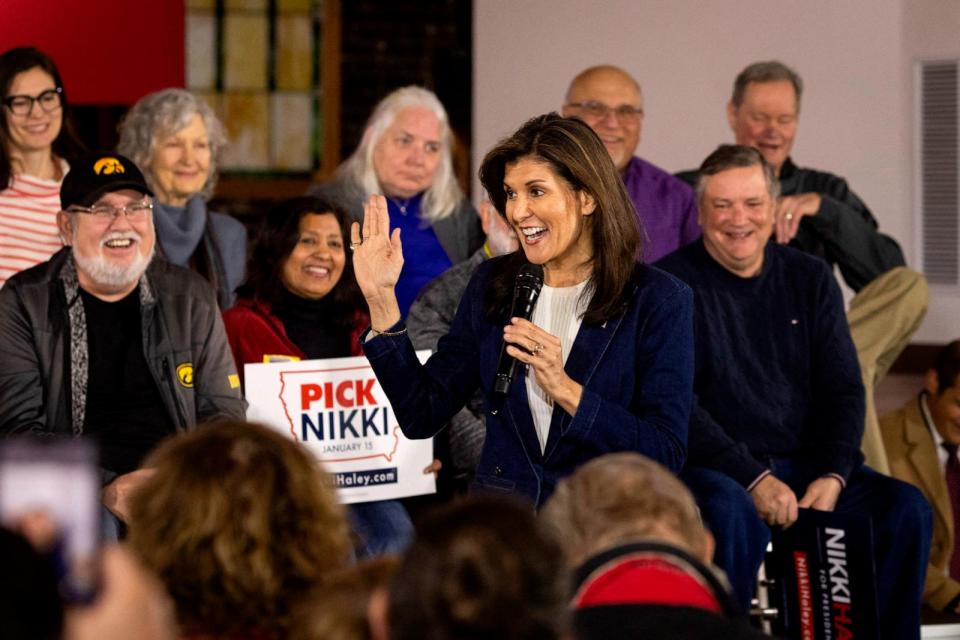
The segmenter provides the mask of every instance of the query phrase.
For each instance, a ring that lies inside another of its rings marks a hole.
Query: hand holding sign
[[[789,486],[776,478],[773,474],[769,474],[757,483],[750,492],[759,515],[771,526],[779,525],[787,528],[795,522],[798,516],[798,508],[796,496]]]
[[[431,439],[410,440],[403,436],[385,393],[379,385],[368,361],[361,357],[246,364],[248,419],[265,423],[307,447],[323,464],[332,477],[342,502],[350,503],[390,499],[435,492],[434,472],[440,467],[438,463],[431,464],[433,448]],[[423,362],[430,354],[422,350],[417,355]]]

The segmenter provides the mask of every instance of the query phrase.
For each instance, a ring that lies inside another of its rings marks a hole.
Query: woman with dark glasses
[[[46,260],[62,246],[56,224],[56,214],[60,207],[59,193],[62,180],[69,168],[68,161],[80,153],[81,145],[69,122],[69,110],[60,75],[53,61],[41,51],[31,47],[12,48],[0,55],[0,93],[3,113],[0,119],[0,287],[12,275]]]

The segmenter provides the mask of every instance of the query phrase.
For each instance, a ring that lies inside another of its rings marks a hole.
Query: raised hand
[[[564,369],[560,339],[527,320],[520,318],[512,318],[510,323],[504,329],[504,341],[508,344],[506,353],[533,368],[537,384],[558,404],[571,416],[575,414],[582,396],[583,387],[568,376]]]
[[[355,221],[351,226],[351,247],[353,251],[353,263],[356,280],[369,306],[373,328],[381,332],[399,321],[400,315],[394,289],[400,275],[404,261],[399,229],[395,229],[391,235],[386,199],[381,195],[371,195],[365,204],[362,228]]]

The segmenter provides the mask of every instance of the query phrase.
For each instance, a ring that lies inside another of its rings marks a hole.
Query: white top
[[[56,223],[56,216],[60,208],[60,181],[42,179],[26,175],[15,175],[8,187],[0,192],[0,287],[14,274],[47,260],[63,246]],[[63,163],[64,173],[68,167]]]
[[[582,323],[583,316],[589,303],[589,296],[582,295],[590,279],[571,287],[558,287],[543,286],[531,318],[531,322],[561,341],[562,360],[565,365],[574,341]],[[525,382],[529,405],[542,452],[545,450],[553,411],[553,400],[538,386],[533,368],[527,367]]]

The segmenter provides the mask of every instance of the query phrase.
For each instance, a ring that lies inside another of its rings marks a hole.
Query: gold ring
[[[352,243],[349,245],[349,249],[352,251],[353,251],[359,246],[362,244],[362,241],[357,243]]]
[[[533,350],[533,356],[537,356],[544,350],[545,346],[539,343],[535,343],[535,346]]]
[[[787,213],[785,216],[785,217],[787,221],[791,221],[793,218],[794,217],[792,213]]]

